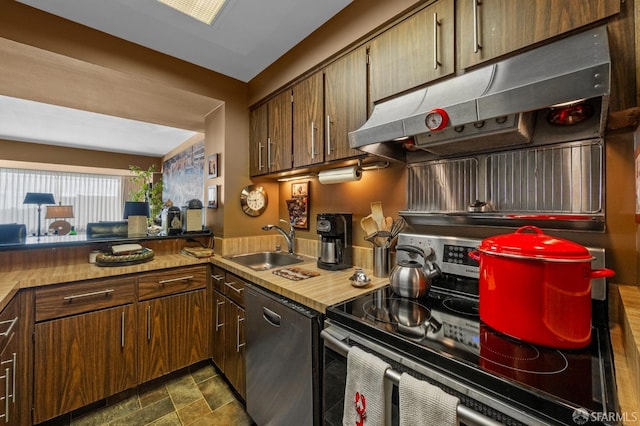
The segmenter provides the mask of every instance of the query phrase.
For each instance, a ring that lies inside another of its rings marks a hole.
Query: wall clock
[[[268,197],[266,192],[262,186],[258,185],[248,185],[241,192],[240,201],[243,212],[248,215],[253,217],[261,215],[266,209],[268,202]]]

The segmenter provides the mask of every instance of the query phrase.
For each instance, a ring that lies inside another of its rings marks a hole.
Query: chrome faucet
[[[293,226],[293,224],[286,221],[280,218],[279,221],[290,225],[290,229],[288,233],[278,225],[267,224],[262,227],[262,230],[267,231],[274,230],[279,232],[285,239],[287,243],[288,247],[288,251],[290,254],[294,254],[295,246],[295,232]]]

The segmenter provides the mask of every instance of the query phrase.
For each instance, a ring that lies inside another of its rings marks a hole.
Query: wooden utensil
[[[366,216],[361,219],[361,226],[363,230],[364,230],[366,235],[374,234],[375,233],[379,230],[377,224],[371,215],[367,216]]]
[[[383,230],[385,223],[385,218],[383,212],[382,204],[379,200],[375,202],[371,202],[371,215],[375,221],[377,225],[379,230]]]

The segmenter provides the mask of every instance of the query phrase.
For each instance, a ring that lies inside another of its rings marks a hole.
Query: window
[[[69,172],[0,168],[0,223],[25,223],[29,234],[36,233],[38,225],[37,206],[23,204],[24,198],[27,192],[39,192],[52,193],[57,204],[73,206],[74,218],[66,220],[80,232],[84,232],[89,222],[122,220],[124,193],[124,188],[128,186],[126,177],[120,176]],[[45,220],[46,212],[46,206],[42,205],[41,224],[43,232],[47,230],[51,219]]]

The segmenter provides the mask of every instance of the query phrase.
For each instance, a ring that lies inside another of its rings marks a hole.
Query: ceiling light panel
[[[209,25],[210,25],[225,3],[225,0],[157,0],[160,2],[198,20]]]

